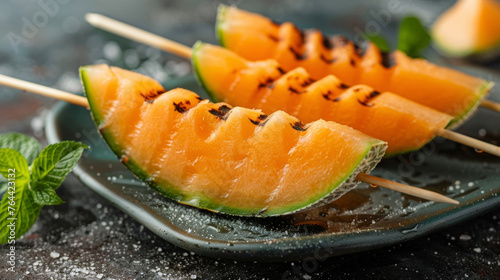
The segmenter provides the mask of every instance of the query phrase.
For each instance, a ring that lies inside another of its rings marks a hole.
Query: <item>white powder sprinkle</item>
[[[463,241],[466,241],[471,240],[471,236],[469,235],[464,234],[460,235],[459,239]]]

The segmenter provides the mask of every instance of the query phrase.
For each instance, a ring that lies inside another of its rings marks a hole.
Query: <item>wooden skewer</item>
[[[94,26],[129,39],[148,45],[153,46],[159,49],[187,58],[191,58],[192,51],[191,48],[160,36],[110,18],[97,14],[89,13],[84,17],[88,22]]]
[[[500,103],[498,103],[488,100],[482,100],[481,104],[479,104],[483,107],[493,111],[498,112],[500,113]]]
[[[88,100],[84,97],[36,84],[29,82],[6,76],[0,74],[0,85],[11,87],[44,96],[69,102],[87,108],[89,107]],[[357,177],[358,180],[390,189],[422,198],[438,202],[441,202],[453,204],[459,204],[458,201],[437,193],[414,187],[409,186],[395,182],[372,176],[361,172]]]
[[[459,133],[445,129],[441,129],[436,132],[436,135],[447,139],[476,149],[482,151],[486,152],[490,154],[495,155],[500,157],[500,147],[487,143]]]
[[[406,185],[396,182],[388,180],[378,177],[362,173],[360,173],[357,177],[358,180],[371,184],[382,186],[389,189],[411,195],[429,200],[438,201],[435,192],[430,191],[423,189],[411,186]],[[448,197],[440,195],[440,202],[448,203],[453,204],[457,204],[457,201]]]
[[[92,25],[96,27],[148,45],[154,46],[162,50],[190,59],[192,54],[191,48],[170,40],[121,22],[99,14],[95,14],[91,13],[86,15],[86,20]],[[435,133],[437,135],[447,139],[453,141],[475,148],[500,157],[500,147],[454,132],[445,129],[441,129]],[[500,111],[500,104],[485,100],[480,104],[487,108]]]
[[[0,74],[0,84],[9,87],[38,94],[44,96],[60,100],[66,101],[66,102],[81,106],[89,108],[88,101],[85,97],[72,94],[56,89],[47,87],[33,83],[21,80]]]

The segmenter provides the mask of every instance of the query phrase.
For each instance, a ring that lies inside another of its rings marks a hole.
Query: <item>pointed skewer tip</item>
[[[101,15],[94,13],[87,13],[85,16],[85,20],[92,25],[98,25],[102,17]]]

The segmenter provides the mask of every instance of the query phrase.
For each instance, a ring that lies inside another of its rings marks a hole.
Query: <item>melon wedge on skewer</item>
[[[475,111],[491,88],[493,83],[447,68],[438,66],[422,59],[411,59],[399,50],[389,54],[382,53],[373,43],[361,48],[343,36],[326,37],[319,31],[302,31],[290,23],[277,24],[263,16],[238,9],[221,5],[218,11],[216,29],[221,45],[252,61],[275,58],[286,71],[300,67],[304,67],[314,79],[320,79],[328,75],[334,75],[348,84],[365,84],[381,92],[388,91],[450,115],[455,119],[451,127],[455,127],[465,120]]]
[[[388,143],[387,155],[394,155],[419,149],[436,136],[436,132],[445,128],[453,120],[450,116],[388,92],[378,92],[367,86],[360,85],[348,86],[336,77],[330,75],[316,81],[307,72],[304,68],[297,68],[286,73],[282,72],[279,64],[274,60],[251,62],[224,48],[208,44],[197,43],[193,49],[193,65],[198,78],[209,94],[217,101],[222,101],[238,106],[262,109],[264,113],[271,113],[278,110],[282,110],[306,122],[322,119],[347,125]]]
[[[98,14],[87,14],[86,18],[88,22],[95,26],[136,41],[156,47],[165,51],[173,53],[186,58],[191,58],[192,54],[191,48],[165,38],[115,20]],[[433,132],[434,134],[445,138],[495,155],[500,156],[500,147],[477,140],[446,129],[439,129]],[[413,148],[424,143],[422,140],[430,137],[428,135],[417,136],[418,140],[414,143],[409,145]],[[490,101],[487,107],[500,112],[500,105]],[[217,81],[223,81],[232,77],[215,75]],[[428,108],[421,106],[421,110],[417,109],[413,112],[430,112]],[[359,114],[355,117],[348,113],[348,117],[354,117],[365,118],[365,124],[368,117]],[[266,84],[268,76],[259,83],[259,87]],[[397,108],[401,112],[401,106],[392,102],[390,103]],[[400,137],[394,134],[390,135],[384,135],[384,137]],[[241,61],[235,65],[240,64],[243,59],[239,58],[232,61]],[[412,124],[406,122],[400,129]],[[279,72],[285,72],[282,68],[277,68]],[[359,102],[370,105],[364,101],[366,97]],[[256,64],[261,64],[265,65],[266,62],[256,62]],[[407,100],[402,103],[410,105]],[[273,66],[267,70],[273,71]],[[395,96],[391,94],[386,94],[386,96]],[[428,132],[432,126],[426,128]],[[270,64],[277,65],[276,61]],[[250,80],[248,81],[243,81],[243,83],[248,82],[253,82]],[[238,69],[233,69],[235,74]],[[342,87],[348,87],[344,84],[342,84]],[[418,119],[422,116],[414,116]],[[213,59],[217,60],[219,58],[215,57]],[[260,75],[254,75],[254,78]],[[230,59],[232,57],[225,57]]]
[[[345,126],[331,122],[319,121],[306,125],[283,112],[277,112],[268,116],[259,111],[230,106],[222,103],[216,104],[201,100],[195,93],[180,88],[167,92],[153,79],[125,70],[105,65],[81,67],[81,76],[88,98],[83,97],[9,77],[0,75],[0,84],[73,103],[82,106],[91,108],[93,117],[99,130],[112,150],[131,171],[161,193],[186,204],[215,211],[244,216],[266,216],[286,214],[311,208],[335,199],[362,181],[427,199],[454,204],[458,202],[445,196],[429,191],[378,178],[361,172],[369,172],[383,156],[386,143]]]
[[[82,67],[80,72],[93,117],[106,141],[117,155],[130,170],[166,196],[186,204],[215,211],[238,215],[251,215],[268,216],[290,213],[328,202],[348,191],[356,185],[355,177],[360,172],[369,173],[383,156],[387,144],[348,127],[331,122],[319,121],[306,125],[285,113],[279,111],[267,116],[260,111],[201,101],[195,93],[180,88],[167,92],[155,81],[145,76],[117,68],[100,65]]]

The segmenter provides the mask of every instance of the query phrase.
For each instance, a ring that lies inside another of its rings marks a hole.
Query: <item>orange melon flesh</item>
[[[306,122],[310,122],[320,119],[341,123],[388,143],[387,155],[394,155],[418,149],[435,137],[435,131],[445,128],[451,121],[452,117],[389,92],[378,92],[367,86],[361,85],[349,86],[333,75],[328,75],[317,81],[302,67],[284,73],[279,64],[274,60],[269,60],[253,62],[246,60],[227,49],[209,44],[197,43],[193,49],[193,65],[198,78],[209,94],[216,100],[243,107],[262,109],[267,114],[282,110]]]
[[[113,151],[133,173],[164,195],[182,203],[218,212],[246,216],[267,216],[287,214],[327,203],[353,188],[358,182],[355,178],[359,172],[369,173],[383,156],[386,147],[385,143],[346,126],[331,122],[317,121],[305,126],[297,119],[281,111],[266,116],[261,111],[229,106],[224,103],[210,103],[189,90],[177,89],[166,92],[162,86],[153,79],[122,69],[105,65],[83,66],[80,71],[83,85],[88,98],[93,117],[102,135]]]
[[[486,58],[500,54],[500,2],[493,0],[460,0],[453,6],[439,17],[434,24],[432,29],[433,37],[439,50],[448,56],[456,57],[479,56]]]
[[[216,28],[221,45],[233,51],[239,55],[251,61],[274,59],[287,71],[300,67],[305,68],[314,79],[320,79],[331,74],[336,76],[348,85],[365,84],[379,91],[389,91],[416,102],[450,115],[454,117],[454,122],[452,126],[456,126],[472,114],[493,85],[489,82],[448,68],[438,66],[422,59],[412,59],[399,51],[389,54],[382,53],[375,45],[371,44],[365,49],[361,48],[343,36],[327,37],[317,31],[301,31],[290,23],[276,24],[269,19],[260,15],[221,5],[218,12]]]

